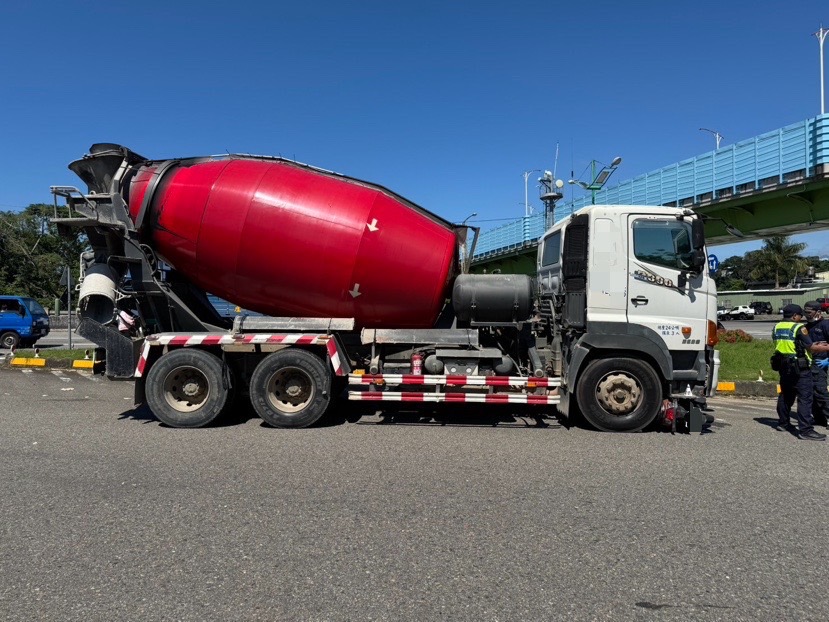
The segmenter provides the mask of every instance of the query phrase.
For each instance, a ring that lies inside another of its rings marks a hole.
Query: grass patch
[[[719,381],[757,381],[761,369],[764,380],[768,382],[777,382],[779,378],[777,373],[772,370],[770,364],[770,358],[774,351],[773,341],[763,339],[756,339],[750,342],[725,343],[721,341],[715,348],[720,351],[721,365],[719,375]]]
[[[83,359],[86,349],[40,349],[39,357],[49,360],[68,360]],[[15,357],[26,358],[34,358],[35,354],[34,349],[22,349],[15,352]],[[92,355],[92,351],[90,349],[90,359]]]

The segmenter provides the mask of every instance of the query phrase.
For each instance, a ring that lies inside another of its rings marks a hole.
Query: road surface
[[[828,443],[803,442],[768,427],[775,417],[771,400],[715,399],[718,418],[710,434],[687,436],[660,433],[610,434],[510,418],[503,409],[496,418],[472,419],[479,410],[447,410],[448,424],[423,423],[412,414],[383,426],[375,415],[303,430],[268,429],[249,409],[238,408],[221,427],[181,431],[161,426],[148,411],[131,407],[131,385],[71,372],[0,370],[0,424],[2,551],[0,558],[0,617],[4,620],[678,620],[824,620],[829,607],[826,579],[829,544],[820,530],[829,500]]]
[[[38,340],[36,347],[44,349],[47,348],[69,348],[69,329],[52,329],[48,335]],[[72,347],[80,349],[90,349],[96,347],[93,343],[73,333],[72,336]],[[6,351],[0,347],[0,353]]]

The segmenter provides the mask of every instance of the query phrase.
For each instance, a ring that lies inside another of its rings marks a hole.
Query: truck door
[[[671,216],[640,214],[630,214],[628,218],[628,289],[627,312],[628,321],[651,329],[660,335],[670,350],[697,350],[706,343],[707,329],[707,311],[710,295],[706,271],[696,274],[688,272],[693,259],[691,222]]]

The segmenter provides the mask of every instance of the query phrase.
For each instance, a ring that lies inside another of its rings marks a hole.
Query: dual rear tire
[[[230,398],[230,384],[226,375],[223,363],[216,355],[206,351],[193,348],[182,348],[163,355],[152,367],[147,375],[145,392],[148,405],[159,420],[170,426],[180,428],[196,428],[206,426],[217,418],[224,410]]]
[[[250,395],[252,404],[257,413],[269,425],[279,428],[300,428],[309,426],[315,423],[323,416],[330,402],[331,388],[331,374],[329,369],[319,357],[308,351],[296,349],[285,349],[268,355],[256,367],[250,381]]]
[[[146,378],[146,397],[148,405],[159,420],[168,425],[181,428],[196,428],[208,425],[224,412],[231,401],[231,387],[229,370],[218,356],[206,351],[193,348],[182,348],[163,355],[151,368]],[[331,392],[331,372],[323,360],[309,351],[290,348],[266,355],[256,367],[250,381],[250,400],[257,414],[269,425],[280,428],[296,428],[309,426],[319,420],[328,408]]]

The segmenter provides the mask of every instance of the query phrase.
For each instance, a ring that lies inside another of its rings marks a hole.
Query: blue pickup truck
[[[50,325],[48,315],[42,306],[35,300],[31,298],[5,295],[0,295],[0,348],[11,349],[19,346],[24,347],[30,347],[39,339],[47,335],[50,331]]]

